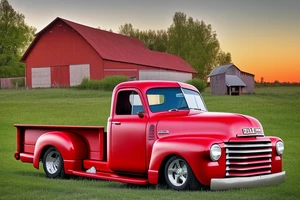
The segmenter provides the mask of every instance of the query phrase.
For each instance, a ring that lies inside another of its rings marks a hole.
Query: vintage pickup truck
[[[17,129],[17,150],[14,154],[15,159],[30,163],[38,169],[41,160],[47,177],[54,178],[72,175],[135,184],[156,184],[163,183],[176,190],[193,190],[202,187],[217,190],[263,186],[284,183],[286,173],[282,169],[282,154],[284,150],[284,144],[280,138],[265,136],[261,124],[255,118],[239,114],[208,112],[200,93],[194,86],[184,83],[168,81],[129,81],[117,85],[112,93],[111,113],[107,123],[107,133],[103,126],[60,126],[38,125],[14,125]]]

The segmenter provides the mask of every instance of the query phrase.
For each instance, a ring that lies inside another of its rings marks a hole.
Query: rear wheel
[[[50,147],[45,153],[43,159],[43,166],[46,176],[50,178],[60,178],[64,177],[65,173],[64,172],[63,161],[61,153],[54,147]]]
[[[173,189],[178,190],[192,190],[199,189],[200,185],[198,181],[194,175],[190,167],[186,161],[182,158],[178,156],[172,156],[167,162],[165,166],[165,180],[168,186]]]

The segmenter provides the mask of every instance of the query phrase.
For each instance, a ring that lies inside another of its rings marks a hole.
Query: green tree
[[[231,54],[223,52],[220,47],[216,32],[212,30],[212,26],[210,24],[206,25],[204,21],[195,20],[191,17],[187,17],[183,12],[176,12],[173,18],[173,22],[167,30],[153,31],[155,30],[142,31],[133,28],[132,24],[126,24],[119,27],[119,33],[129,36],[137,38],[143,42],[149,49],[164,52],[166,52],[180,56],[194,68],[198,72],[197,77],[205,81],[207,76],[215,66],[231,63]]]
[[[204,21],[195,20],[191,17],[187,18],[185,14],[181,12],[176,12],[173,18],[173,24],[168,28],[169,41],[169,45],[168,52],[181,56],[185,60],[198,72],[197,77],[201,79],[205,80],[207,76],[213,68],[217,64],[220,47],[216,32],[212,30],[211,24],[206,25]]]
[[[119,28],[119,34],[120,34],[133,37],[137,37],[138,35],[135,33],[140,31],[137,30],[134,30],[134,29],[131,23],[128,24],[127,22],[125,25],[121,25]]]
[[[6,77],[25,76],[25,65],[19,61],[22,55],[34,37],[34,34],[36,30],[34,27],[28,26],[25,22],[25,16],[22,14],[15,11],[12,7],[7,0],[1,0],[0,5],[0,77]]]
[[[224,51],[220,50],[218,55],[217,62],[218,67],[219,65],[223,65],[230,64],[232,61],[231,54],[229,53],[225,53]]]
[[[134,37],[140,40],[145,46],[151,50],[159,51],[162,52],[166,52],[167,50],[168,42],[168,38],[167,31],[163,30],[154,31],[156,30],[141,31],[138,29],[134,29],[132,25],[133,24],[127,23],[125,25],[121,25],[119,28],[119,33],[127,36]]]

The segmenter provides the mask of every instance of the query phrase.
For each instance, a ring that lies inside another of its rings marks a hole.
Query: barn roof
[[[166,69],[191,73],[197,73],[195,69],[193,68],[179,56],[174,55],[166,53],[149,50],[141,41],[135,38],[130,37],[106,31],[90,27],[83,25],[64,19],[58,17],[36,35],[36,37],[25,53],[21,59],[21,61],[25,62],[27,57],[32,49],[46,30],[48,30],[54,24],[58,22],[64,22],[72,28],[86,40],[91,46],[103,59],[122,62],[142,65]]]
[[[226,85],[229,86],[246,86],[246,84],[240,79],[241,78],[235,75],[226,75]]]

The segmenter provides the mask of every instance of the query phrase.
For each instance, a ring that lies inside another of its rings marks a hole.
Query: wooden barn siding
[[[70,87],[70,70],[68,64],[67,66],[51,67],[51,87]]]
[[[123,63],[114,61],[104,60],[103,61],[103,65],[104,77],[109,76],[119,75],[123,75],[129,77],[129,78],[134,77],[136,77],[137,80],[139,80],[139,71],[140,69],[145,70],[149,70],[158,69],[160,68],[155,68],[141,65],[128,63]]]
[[[185,82],[192,79],[192,73],[188,73],[175,71],[171,70],[161,70],[154,69],[150,70],[140,70],[139,73],[139,79],[142,80],[167,80],[174,81]]]
[[[217,75],[210,77],[210,83],[211,89],[213,94],[226,94],[227,92],[226,82],[225,78],[225,74],[220,74],[218,75]]]
[[[76,32],[64,23],[56,23],[47,30],[40,38],[35,45],[31,52],[28,56],[26,60],[26,85],[31,88],[32,84],[31,69],[35,67],[46,67],[44,66],[57,67],[64,66],[74,64],[90,64],[91,79],[100,79],[104,78],[102,66],[102,59],[96,51]]]
[[[239,69],[234,66],[230,66],[232,67],[229,67],[225,73],[227,75],[233,75],[240,76],[240,72]],[[226,85],[226,82],[225,83]]]
[[[254,76],[247,74],[241,72],[241,74],[240,78],[245,82],[246,86],[246,87],[243,88],[243,92],[248,93],[254,93]]]

